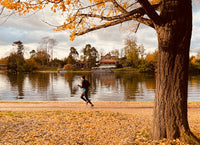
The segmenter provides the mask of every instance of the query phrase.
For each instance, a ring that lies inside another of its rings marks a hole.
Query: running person
[[[89,101],[88,94],[90,83],[86,80],[84,74],[82,77],[81,75],[82,85],[78,85],[79,87],[83,89],[83,93],[82,93],[80,98],[86,102],[87,105],[88,103],[92,105],[90,106],[93,107],[94,106],[90,100]],[[85,95],[85,99],[84,97]]]

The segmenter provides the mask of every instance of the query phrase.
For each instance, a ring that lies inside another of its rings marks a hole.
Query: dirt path
[[[152,114],[153,110],[153,105],[155,105],[151,102],[94,102],[95,107],[91,109],[90,106],[91,105],[86,105],[85,103],[81,102],[0,102],[0,111],[32,111],[51,110],[65,110],[84,111],[99,110],[116,112],[131,113],[137,113]],[[188,108],[189,114],[194,115],[200,114],[200,102],[196,102],[198,103],[189,103]]]
[[[117,112],[134,113],[139,112],[152,113],[153,105],[153,103],[140,103],[120,102],[94,102],[95,107],[91,108],[90,109],[90,105],[86,105],[85,103],[81,102],[12,102],[1,102],[0,105],[0,111],[31,111],[50,110],[65,110],[84,111],[98,110],[109,111]]]

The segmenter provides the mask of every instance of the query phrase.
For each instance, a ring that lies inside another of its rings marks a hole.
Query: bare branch
[[[138,23],[136,28],[134,32],[135,34],[139,28],[140,23]]]
[[[128,6],[127,9],[138,3],[138,1],[137,1],[133,3]]]
[[[154,8],[149,2],[148,0],[138,0],[138,1],[144,9],[149,18],[153,20],[152,21],[156,24],[160,24],[161,20],[160,21],[160,17],[156,12]]]
[[[126,10],[117,3],[116,0],[112,0],[112,1],[116,8],[122,12],[123,13],[128,13],[128,11]]]
[[[62,2],[63,0],[56,1],[46,0],[47,2],[52,3],[58,4]]]
[[[107,2],[107,0],[106,1],[97,3],[92,5],[89,5],[89,6],[78,9],[78,11],[82,10],[96,6]]]
[[[53,27],[58,27],[58,26],[48,23],[48,22],[41,19],[40,21],[41,21],[46,24]]]
[[[0,24],[2,24],[6,23],[10,16],[13,16],[11,15],[15,14],[14,10],[13,12],[9,13],[11,14],[6,15],[6,19],[1,23]]]
[[[0,11],[0,16],[2,14],[5,8],[4,6],[3,6]]]

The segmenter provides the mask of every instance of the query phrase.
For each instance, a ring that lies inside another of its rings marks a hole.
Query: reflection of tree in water
[[[95,94],[96,90],[96,79],[93,73],[85,73],[81,75],[85,75],[86,79],[90,82],[90,88],[88,93],[89,99],[91,96],[91,94]]]
[[[151,75],[132,73],[92,73],[88,72],[88,73],[84,72],[78,73],[79,72],[74,72],[70,73],[63,74],[51,73],[38,73],[22,74],[24,73],[16,74],[7,74],[10,81],[11,86],[18,89],[18,96],[24,96],[25,94],[24,90],[26,86],[24,86],[26,76],[27,76],[26,83],[31,84],[31,91],[34,91],[33,94],[29,94],[32,96],[37,98],[36,95],[34,96],[35,92],[39,93],[43,100],[47,100],[56,101],[58,97],[57,92],[60,92],[54,89],[56,83],[60,84],[56,81],[64,81],[59,79],[61,75],[68,85],[67,91],[68,89],[69,96],[73,97],[74,96],[80,95],[81,91],[77,85],[81,83],[81,75],[85,75],[87,80],[89,81],[91,85],[90,87],[89,96],[97,94],[97,90],[99,94],[104,96],[106,92],[100,92],[103,91],[108,91],[109,95],[107,96],[114,94],[119,93],[124,100],[134,100],[138,97],[145,97],[146,89],[155,90],[155,81],[153,76]],[[193,77],[189,79],[193,82]],[[56,89],[60,87],[56,85]],[[200,76],[199,79],[200,81]],[[58,96],[61,97],[63,96]]]
[[[63,74],[63,75],[65,79],[68,83],[71,95],[72,97],[75,93],[76,95],[77,89],[78,91],[77,87],[74,87],[73,85],[74,77],[75,77],[74,73],[65,73],[67,74]],[[73,95],[72,96],[72,94],[73,94]]]
[[[37,86],[38,84],[38,88],[42,88],[46,91],[49,85],[50,81],[50,74],[48,73],[40,73],[38,76],[37,80],[38,78],[37,82],[38,82]]]
[[[43,92],[43,91],[47,91],[48,89],[48,87],[50,83],[50,73],[31,73],[28,75],[29,79],[29,80],[32,86],[32,88],[38,88],[38,91]]]
[[[115,73],[116,78],[118,79],[120,84],[123,84],[124,90],[125,101],[126,100],[135,100],[136,98],[136,96],[143,97],[144,95],[144,81],[145,83],[147,88],[150,87],[151,89],[155,88],[155,84],[154,80],[152,83],[152,76],[146,75],[148,74],[134,73]]]
[[[56,82],[58,79],[58,74],[56,73],[50,73],[50,80],[49,78],[50,86],[49,91],[50,95],[48,95],[50,98],[50,100],[55,101],[57,101],[57,97],[59,97],[55,94],[54,87],[54,80]]]
[[[125,98],[123,99],[128,100],[135,100],[135,98],[138,88],[138,84],[140,80],[140,78],[134,74],[130,73],[116,73],[116,76],[120,83],[121,84],[123,84],[124,90],[124,96]]]
[[[49,100],[53,101],[57,101],[57,99],[56,99],[58,96],[57,97],[54,91],[54,81],[57,81],[58,80],[58,76],[57,73],[30,73],[28,76],[33,90],[38,90],[36,91],[41,93],[43,97],[45,97],[47,98],[43,98],[45,101],[45,99]],[[46,97],[50,97],[51,98],[46,99],[48,98]]]
[[[91,73],[83,72],[84,73],[73,72],[69,72],[65,74],[63,74],[63,75],[65,79],[68,83],[71,95],[72,98],[76,93],[77,93],[78,89],[77,85],[80,84],[81,84],[81,76],[84,75],[85,75],[86,78],[90,83],[91,84],[89,94],[88,92],[88,96],[90,96],[90,92],[91,92],[96,88],[96,84],[95,79],[96,78],[92,77]],[[78,82],[73,81],[76,79]],[[79,79],[74,78],[76,77]]]
[[[156,83],[154,74],[150,75],[146,75],[145,78],[145,85],[147,89],[151,89],[152,91],[152,89],[155,90],[156,88]]]
[[[200,98],[200,94],[199,96],[200,92],[200,75],[198,74],[190,74],[188,80],[188,99],[192,101],[194,100],[192,99],[196,100],[195,99],[199,100]]]
[[[12,87],[17,87],[18,89],[18,96],[24,96],[24,92],[23,88],[25,76],[24,73],[18,73],[16,74],[10,73],[7,74],[9,80]]]
[[[31,73],[28,75],[31,86],[32,84],[32,89],[37,91],[37,92],[41,94],[41,98],[42,96],[43,100],[47,100],[56,101],[56,97],[53,92],[54,91],[52,87],[50,90],[49,86],[51,85],[53,88],[53,82],[50,82],[52,78],[50,76],[53,74],[49,73]],[[49,96],[49,91],[52,94],[50,95]]]
[[[98,73],[94,74],[94,79],[95,77],[97,82],[95,82],[101,86],[104,86],[108,88],[111,87],[112,89],[116,89],[116,80],[115,76],[111,73]]]
[[[98,73],[97,74],[93,74],[93,79],[96,79],[96,83],[93,84],[101,85],[100,86],[100,87],[104,86],[109,89],[110,88],[114,93],[115,89],[117,92],[121,90],[123,90],[124,94],[124,100],[135,100],[135,96],[142,96],[143,94],[143,85],[142,85],[144,81],[144,76],[140,74],[134,73]]]
[[[189,83],[192,87],[196,87],[199,88],[200,86],[200,75],[196,75],[192,74],[194,75],[189,75],[189,80],[188,78]]]
[[[92,94],[96,94],[96,90],[99,95],[98,97],[107,98],[115,100],[116,95],[113,94],[119,93],[118,92],[120,89],[120,84],[113,73],[93,73],[92,76],[94,81],[95,87],[94,93]],[[112,98],[109,97],[114,97]]]
[[[33,90],[34,88],[34,91],[37,87],[38,81],[37,83],[38,79],[37,80],[38,76],[38,73],[31,73],[28,75],[29,81],[31,84]]]

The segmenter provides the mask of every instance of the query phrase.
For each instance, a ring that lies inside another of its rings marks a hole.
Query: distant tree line
[[[40,70],[56,70],[61,68],[65,70],[91,70],[91,68],[99,65],[100,60],[103,55],[103,52],[99,53],[95,47],[91,46],[91,44],[86,44],[82,49],[80,55],[75,47],[71,47],[68,56],[63,59],[53,58],[52,56],[53,52],[53,48],[57,43],[57,41],[48,37],[46,37],[41,40],[39,47],[35,50],[30,50],[30,58],[26,59],[24,57],[24,46],[21,41],[17,41],[13,42],[13,46],[16,47],[16,51],[12,53],[7,57],[0,59],[0,63],[7,64],[8,71],[15,72],[30,72]],[[116,49],[109,52],[113,57],[114,55],[118,63],[116,64],[118,68],[133,68],[142,72],[154,72],[156,67],[157,59],[157,51],[152,54],[147,54],[145,58],[144,48],[142,44],[138,46],[135,39],[127,38],[125,41],[125,46],[120,52]]]
[[[91,46],[91,44],[86,44],[82,49],[80,55],[75,47],[71,47],[68,56],[63,59],[53,58],[52,53],[53,55],[53,48],[57,43],[57,41],[48,37],[44,37],[40,43],[40,45],[37,50],[31,50],[29,59],[24,59],[24,46],[21,41],[17,41],[13,42],[13,46],[16,47],[16,51],[12,53],[7,57],[0,59],[0,64],[6,64],[8,71],[15,72],[30,72],[40,70],[55,70],[59,69],[70,70],[91,70],[92,67],[97,67],[102,56],[104,52],[99,53],[95,47]],[[125,41],[125,47],[120,51],[116,49],[109,52],[112,56],[115,56],[118,63],[116,64],[119,69],[123,70],[132,69],[141,72],[156,72],[158,55],[158,51],[154,51],[153,53],[145,53],[145,49],[143,45],[138,45],[136,39],[128,37]],[[200,73],[200,53],[195,56],[190,57],[190,72],[196,72]]]

